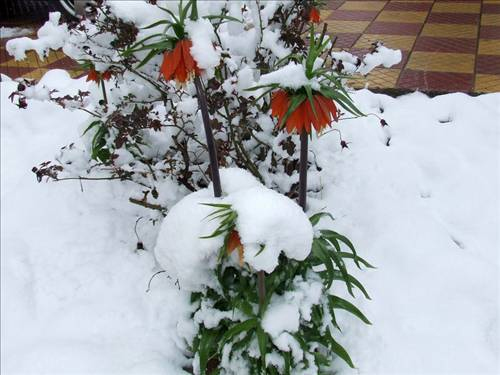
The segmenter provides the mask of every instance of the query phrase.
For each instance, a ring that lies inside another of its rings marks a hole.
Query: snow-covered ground
[[[499,372],[499,315],[500,93],[473,97],[462,94],[451,94],[431,99],[417,92],[397,99],[363,90],[353,94],[356,101],[363,111],[382,114],[391,127],[381,128],[376,117],[341,122],[340,128],[350,147],[341,151],[337,132],[330,132],[311,144],[318,164],[322,167],[319,180],[323,187],[320,197],[310,198],[311,211],[325,209],[335,216],[334,228],[352,238],[360,254],[379,268],[355,273],[371,293],[372,301],[356,300],[373,324],[367,327],[347,315],[338,314],[345,328],[342,343],[349,351],[358,369],[352,371],[339,362],[342,374],[483,374]],[[149,277],[158,270],[153,253],[156,229],[139,220],[137,231],[147,250],[136,252],[135,222],[144,212],[129,203],[126,183],[71,181],[37,184],[31,168],[40,162],[53,159],[57,148],[79,138],[86,113],[67,112],[53,104],[31,101],[26,110],[20,110],[7,99],[17,84],[4,79],[1,84],[1,366],[2,374],[182,374],[182,356],[176,345],[176,321],[185,314],[187,298],[171,280],[158,274],[147,294]],[[86,84],[83,80],[72,80],[64,71],[50,71],[42,80],[63,92],[73,92]],[[172,185],[170,200],[182,197]]]

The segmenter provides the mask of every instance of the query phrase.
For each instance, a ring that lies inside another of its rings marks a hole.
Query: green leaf
[[[312,245],[311,253],[312,251],[313,256],[317,257],[325,266],[327,271],[327,288],[330,288],[333,282],[334,278],[334,269],[333,264],[330,257],[325,252],[324,248],[321,244],[321,240],[314,238]]]
[[[265,362],[267,347],[267,335],[263,330],[259,324],[256,331],[259,349],[261,357],[262,364],[264,369],[266,366],[266,360]]]
[[[209,20],[215,19],[219,19],[223,20],[232,21],[240,23],[243,23],[243,21],[231,16],[223,15],[209,15],[202,17]]]
[[[216,346],[217,330],[202,330],[198,350],[200,370],[202,375],[206,374],[207,365],[209,360],[215,352]]]
[[[152,49],[140,63],[136,67],[137,70],[146,64],[153,58],[158,55],[160,51],[156,49]]]
[[[346,310],[357,317],[365,323],[371,325],[371,323],[366,317],[358,308],[348,301],[339,297],[332,295],[328,297],[329,301],[333,308]]]
[[[340,252],[338,253],[341,257],[351,259],[355,259],[360,263],[364,265],[365,267],[369,268],[376,269],[376,268],[364,259],[351,253],[344,252]]]
[[[329,213],[325,212],[320,212],[311,216],[309,219],[312,225],[314,226],[318,224],[321,218],[326,217],[324,216],[331,218],[332,221],[335,220],[333,216]]]
[[[190,18],[190,20],[195,21],[198,19],[197,1],[196,0],[192,0],[192,8]]]
[[[235,336],[243,332],[248,331],[256,327],[258,323],[258,321],[256,318],[252,318],[245,321],[232,326],[230,329],[225,332],[220,341],[219,348],[220,351],[224,345],[227,341],[232,339]]]
[[[330,344],[330,348],[332,351],[334,353],[346,362],[351,368],[355,368],[355,367],[349,355],[345,349],[337,342],[333,339],[329,330],[327,330],[329,338]]]
[[[172,24],[172,22],[168,20],[159,20],[161,21],[154,22],[154,23],[147,26],[141,29],[148,29],[153,28],[160,25],[165,24]]]
[[[103,125],[102,121],[98,120],[94,121],[85,129],[85,130],[82,134],[82,136],[86,134],[89,130],[96,126],[101,125]]]
[[[350,283],[358,288],[363,294],[367,299],[371,300],[371,298],[364,287],[363,286],[354,276],[348,274],[347,278]],[[340,271],[335,270],[334,273],[334,277],[333,275],[334,280],[337,280],[346,282],[346,281],[343,275]]]

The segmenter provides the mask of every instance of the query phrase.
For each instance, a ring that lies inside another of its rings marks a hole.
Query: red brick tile
[[[474,74],[457,73],[435,72],[404,70],[399,78],[398,87],[408,89],[416,89],[424,91],[437,91],[454,92],[456,91],[471,92],[473,88]]]
[[[334,10],[339,8],[345,1],[346,0],[331,0],[327,1],[325,8],[326,9]]]
[[[57,60],[52,63],[45,66],[44,67],[44,68],[49,69],[75,69],[79,68],[79,66],[77,62],[68,57],[64,57],[64,58]]]
[[[430,13],[428,18],[426,22],[429,23],[457,24],[479,24],[480,14],[458,13]]]
[[[1,48],[0,51],[0,63],[3,63],[9,60],[13,59],[4,48]]]
[[[453,38],[442,38],[421,36],[417,39],[413,48],[415,51],[436,52],[468,53],[472,54],[476,53],[477,44],[477,40],[473,39]]]
[[[426,11],[430,10],[433,4],[431,3],[424,3],[416,2],[412,3],[398,2],[388,2],[384,8],[384,10],[391,11]]]
[[[370,21],[376,18],[378,12],[372,11],[353,11],[339,10],[335,10],[328,18],[328,20],[353,20],[366,21]]]
[[[482,7],[481,12],[487,14],[485,13],[490,13],[499,14],[500,12],[500,4],[483,4]]]
[[[360,36],[362,34],[356,33],[342,33],[338,34],[332,35],[332,37],[337,37],[335,44],[336,49],[337,48],[348,48],[352,47]]]
[[[374,34],[380,34],[403,35],[417,35],[422,27],[422,24],[416,23],[409,23],[377,22],[373,22],[365,31],[365,33]]]
[[[478,55],[476,62],[476,73],[483,74],[500,74],[500,56],[492,55]]]
[[[481,26],[480,33],[480,38],[483,39],[500,39],[500,26]]]
[[[11,67],[10,67],[1,67],[0,69],[1,73],[6,75],[10,77],[12,79],[18,78],[25,74],[30,72],[36,70],[36,67],[34,68]]]

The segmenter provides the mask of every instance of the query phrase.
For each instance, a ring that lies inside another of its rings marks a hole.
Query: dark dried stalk
[[[219,171],[217,155],[217,151],[215,145],[213,134],[210,126],[210,122],[207,103],[205,92],[202,85],[201,81],[197,75],[194,79],[194,83],[196,88],[197,94],[198,102],[202,115],[206,137],[209,155],[211,176],[213,185],[214,195],[216,197],[221,197],[222,193]]]
[[[307,175],[308,153],[308,133],[304,130],[300,135],[300,145],[301,143],[299,166],[299,204],[306,212],[307,196]]]

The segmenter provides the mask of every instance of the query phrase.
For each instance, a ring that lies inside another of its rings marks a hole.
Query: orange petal
[[[314,7],[310,10],[309,20],[314,23],[319,23],[320,21],[320,13],[318,9]]]
[[[271,105],[272,115],[276,117],[283,117],[288,109],[289,103],[289,101],[288,96],[286,92],[282,90],[280,90],[272,94]]]
[[[190,73],[195,70],[196,64],[191,54],[190,49],[192,47],[192,43],[190,40],[186,39],[180,42],[182,47],[182,51],[184,63],[187,70]]]
[[[187,71],[183,60],[180,60],[180,61],[176,68],[174,76],[177,82],[184,83],[187,81],[188,77],[188,73]]]
[[[327,109],[323,107],[323,104],[319,98],[319,95],[315,95],[314,98],[316,113],[317,113],[319,118],[315,127],[316,130],[319,131],[329,122],[329,118]]]

